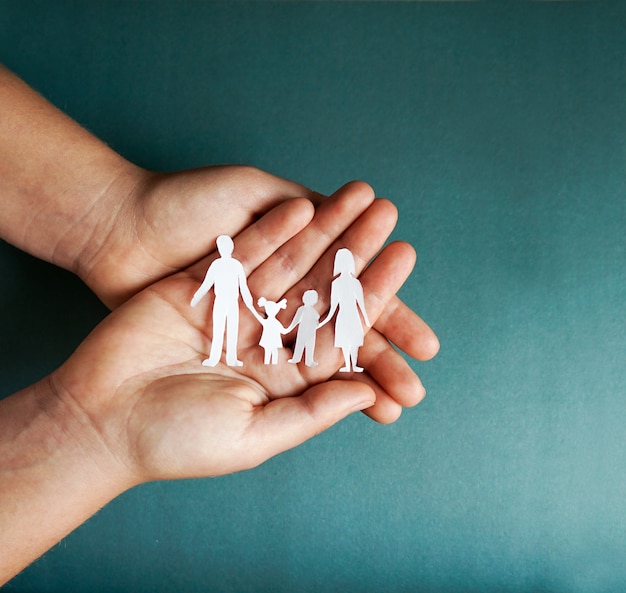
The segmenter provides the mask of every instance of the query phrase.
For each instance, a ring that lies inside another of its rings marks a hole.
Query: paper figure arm
[[[291,323],[282,333],[287,334],[291,332],[300,322],[302,320],[303,312],[303,307],[299,307]]]
[[[213,286],[215,282],[215,275],[211,265],[209,266],[203,282],[194,295],[191,301],[191,306],[195,307],[200,301],[208,292]]]
[[[361,311],[364,320],[367,327],[370,328],[371,324],[367,315],[364,302],[364,296],[362,286],[358,280],[355,284],[355,298],[359,308]]]
[[[247,281],[243,267],[244,266],[240,266],[238,272],[238,276],[239,288],[243,301],[246,306],[258,321],[262,323],[264,319],[257,311],[254,306],[253,299],[251,293],[247,284]]]
[[[338,307],[338,299],[333,290],[331,290],[331,306],[329,311],[325,319],[318,324],[318,329],[322,327],[331,320],[335,313]]]

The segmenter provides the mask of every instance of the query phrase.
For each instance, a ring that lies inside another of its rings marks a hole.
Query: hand
[[[368,332],[358,357],[366,372],[352,375],[336,374],[342,358],[334,347],[331,326],[317,332],[317,366],[287,364],[288,349],[281,351],[282,365],[266,366],[258,343],[260,330],[252,315],[242,310],[238,352],[245,365],[234,369],[221,364],[208,370],[200,364],[209,349],[210,296],[194,309],[188,303],[210,264],[211,256],[187,270],[168,277],[139,293],[101,323],[62,367],[44,380],[0,402],[0,585],[122,491],[145,480],[216,475],[248,468],[311,437],[352,412],[361,409],[382,423],[396,419],[403,406],[416,404],[424,394],[422,384],[404,360],[375,328]],[[244,264],[252,293],[299,302],[305,290],[316,286],[322,296],[317,307],[328,307],[327,295],[334,256],[339,247],[349,247],[359,270],[376,253],[395,224],[395,208],[385,200],[373,200],[371,189],[363,184],[349,184],[314,211],[309,200],[291,200],[283,203],[235,237],[235,256]],[[392,297],[413,266],[414,252],[407,244],[395,243],[385,248],[360,276],[370,317],[383,332],[396,335],[408,352],[429,355],[437,341],[427,325]]]
[[[0,121],[0,199],[2,203],[0,237],[28,253],[77,273],[109,307],[115,307],[158,279],[191,265],[213,249],[216,236],[220,233],[235,235],[278,203],[292,197],[302,197],[317,201],[316,194],[296,184],[249,167],[215,167],[169,174],[152,173],[132,164],[58,110],[0,64],[0,103],[2,110]]]
[[[104,201],[113,204],[108,209],[111,215],[101,217],[100,224],[105,228],[92,233],[97,237],[103,237],[102,243],[90,246],[73,267],[104,303],[113,308],[120,305],[142,289],[156,281],[189,266],[213,250],[217,236],[225,234],[233,237],[279,203],[292,198],[306,198],[316,205],[323,197],[302,186],[251,167],[241,166],[218,166],[167,174],[158,174],[134,168],[129,172],[124,168],[123,182],[111,184],[111,195],[105,196]]]
[[[189,300],[201,281],[214,254],[189,269],[169,277],[141,292],[102,322],[50,380],[61,400],[79,406],[87,416],[86,434],[95,428],[98,443],[104,443],[135,482],[156,479],[216,475],[252,467],[272,456],[307,439],[354,411],[366,408],[371,416],[382,421],[394,420],[402,406],[416,404],[424,394],[420,381],[398,353],[374,329],[368,333],[359,359],[368,372],[340,380],[333,378],[341,364],[341,355],[334,349],[331,326],[317,335],[317,368],[285,364],[290,355],[287,349],[281,352],[282,365],[264,366],[262,349],[258,346],[259,326],[242,307],[238,354],[245,366],[236,369],[221,364],[210,369],[200,366],[210,347],[211,292],[195,310],[189,306]],[[369,187],[355,182],[341,189],[315,211],[308,200],[291,200],[281,204],[235,237],[235,255],[244,265],[252,294],[263,294],[273,301],[283,297],[296,304],[306,288],[317,287],[321,296],[318,308],[329,306],[324,286],[330,287],[333,258],[338,247],[349,247],[360,269],[377,253],[395,224],[395,207],[385,200],[372,200]],[[387,246],[360,276],[370,317],[385,324],[386,307],[413,267],[413,248],[400,242]],[[413,339],[437,340],[418,317],[414,319]],[[352,223],[354,209],[363,213]],[[292,318],[294,311],[287,309],[285,318]],[[410,349],[420,351],[415,342]]]
[[[0,219],[0,236],[20,249],[77,273],[109,307],[116,307],[150,284],[192,264],[213,249],[216,236],[223,233],[234,236],[275,205],[290,198],[302,197],[323,208],[323,197],[299,185],[249,167],[213,167],[171,174],[154,174],[133,165],[56,109],[5,68],[0,65],[0,102],[4,108],[0,128],[1,195],[3,210]],[[383,353],[388,351],[387,338],[415,359],[425,360],[435,355],[438,349],[437,337],[406,306],[394,297],[375,325],[383,338],[379,343]],[[345,225],[350,215],[356,219],[375,199],[371,190],[365,190],[349,212],[342,212],[337,224]]]
[[[291,198],[306,198],[317,207],[316,222],[308,232],[310,243],[306,248],[312,256],[321,255],[320,247],[328,243],[323,241],[327,233],[335,237],[372,206],[385,211],[389,226],[384,227],[389,233],[396,219],[395,208],[387,202],[376,202],[372,189],[362,183],[352,184],[351,199],[330,200],[302,186],[250,167],[228,166],[207,168],[166,175],[149,174],[148,181],[133,184],[134,189],[124,208],[110,209],[117,212],[116,218],[107,222],[111,232],[97,234],[108,238],[99,248],[97,257],[89,258],[90,267],[76,266],[85,280],[104,302],[112,306],[118,305],[149,284],[191,264],[215,248],[215,239],[220,233],[234,236],[271,208]],[[360,356],[383,373],[405,376],[410,370],[402,358],[395,353],[388,340],[415,359],[430,360],[440,348],[436,336],[418,316],[394,295],[375,324],[375,329]],[[400,413],[402,405],[413,405],[415,397],[388,398],[384,389],[377,399],[377,405],[372,412],[378,421],[387,422],[395,420]],[[362,269],[374,252],[364,249],[365,257],[356,253],[357,265]],[[424,396],[423,387],[410,386],[421,394],[420,398]]]

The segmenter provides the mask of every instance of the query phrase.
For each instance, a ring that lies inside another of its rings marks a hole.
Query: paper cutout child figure
[[[259,319],[261,318],[254,308],[253,303],[242,264],[232,256],[234,245],[232,238],[226,235],[220,235],[216,241],[217,247],[220,257],[212,262],[208,269],[204,280],[192,299],[191,304],[194,308],[212,287],[215,295],[212,315],[213,325],[213,332],[211,350],[208,358],[203,361],[201,365],[213,367],[218,364],[221,357],[224,336],[226,332],[226,363],[230,366],[242,366],[243,362],[237,359],[237,348],[239,321],[239,294],[250,311]]]
[[[357,366],[358,348],[363,345],[364,332],[359,313],[359,310],[367,327],[371,327],[365,308],[362,285],[355,275],[355,265],[352,253],[346,247],[337,251],[335,258],[333,275],[337,276],[331,284],[331,298],[330,309],[327,316],[319,325],[320,328],[327,323],[337,311],[337,317],[335,327],[335,347],[341,348],[344,358],[345,366],[340,369],[341,372],[362,372],[364,368]]]
[[[302,361],[303,352],[305,357],[305,364],[310,367],[319,365],[314,359],[314,354],[316,338],[316,333],[320,315],[314,307],[318,300],[318,293],[314,290],[307,290],[302,297],[303,302],[303,306],[299,307],[291,323],[284,333],[289,333],[298,325],[298,329],[292,358],[288,362],[297,364]]]
[[[265,319],[259,316],[259,320],[263,327],[263,329],[259,345],[263,347],[265,352],[264,357],[264,364],[278,364],[278,350],[283,347],[282,338],[281,334],[285,333],[285,329],[276,316],[280,310],[286,308],[287,300],[283,299],[277,303],[261,297],[257,302],[258,306],[264,308],[267,315]]]

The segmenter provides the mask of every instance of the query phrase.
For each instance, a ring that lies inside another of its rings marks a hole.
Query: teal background
[[[394,236],[413,243],[419,263],[400,295],[433,326],[443,345],[431,363],[413,363],[428,391],[425,401],[391,426],[378,426],[360,414],[252,471],[221,478],[145,485],[122,495],[2,589],[14,592],[98,591],[369,592],[609,592],[626,591],[626,5],[595,2],[495,3],[36,2],[0,0],[0,60],[74,118],[134,162],[153,169],[172,170],[218,163],[248,163],[328,193],[350,179],[361,178],[398,205],[401,218]],[[0,371],[2,396],[32,382],[59,365],[107,311],[75,277],[0,244]]]

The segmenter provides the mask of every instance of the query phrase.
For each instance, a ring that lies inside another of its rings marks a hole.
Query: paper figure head
[[[258,306],[264,308],[268,316],[272,317],[276,316],[280,309],[285,309],[287,305],[286,299],[283,299],[277,303],[272,301],[267,300],[265,297],[260,297],[257,302]]]
[[[219,235],[216,240],[217,247],[219,254],[223,257],[229,257],[232,253],[234,249],[234,245],[233,241],[231,237],[227,235]]]
[[[349,249],[345,248],[342,248],[337,251],[334,262],[333,276],[343,273],[348,273],[355,277],[355,264],[353,255]]]
[[[318,301],[318,294],[316,290],[307,290],[303,295],[302,300],[305,305],[310,306],[315,305]]]

